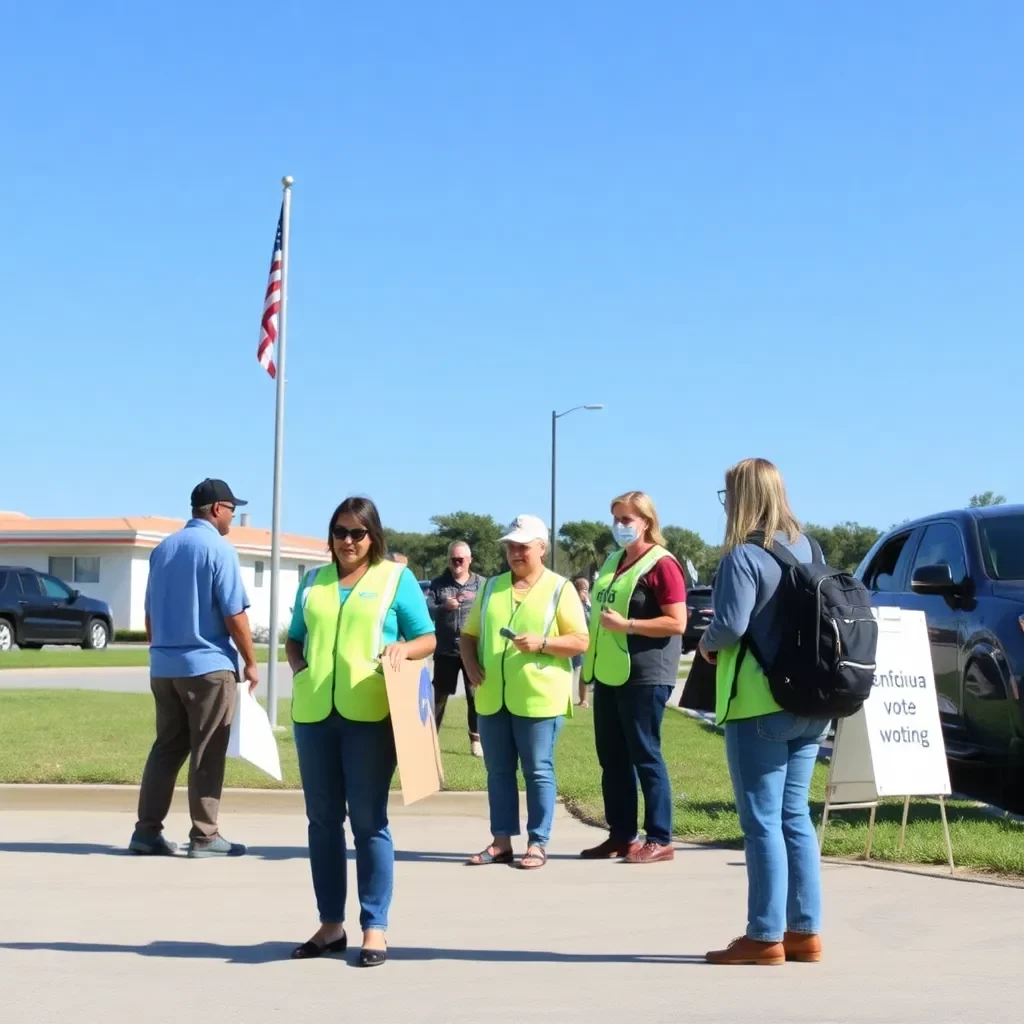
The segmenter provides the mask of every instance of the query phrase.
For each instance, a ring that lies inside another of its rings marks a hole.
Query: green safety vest
[[[340,593],[338,569],[333,563],[307,574],[300,597],[307,634],[305,645],[306,667],[293,677],[292,718],[297,723],[313,723],[326,720],[334,707],[346,719],[364,722],[381,721],[389,715],[389,707],[380,659],[385,619],[395,599],[403,565],[386,560],[370,566],[356,583],[343,604]]]
[[[500,631],[504,626],[519,635],[530,634],[546,637],[558,635],[556,617],[558,602],[568,581],[550,570],[546,571],[518,604],[513,601],[513,580],[511,572],[487,580],[480,596],[480,630],[477,650],[485,678],[474,694],[477,713],[484,715],[495,714],[504,707],[514,715],[531,718],[546,718],[572,714],[572,670],[570,658],[539,652],[530,653],[520,652]]]
[[[590,621],[590,642],[584,663],[583,678],[586,683],[597,681],[610,686],[623,686],[630,677],[631,663],[626,634],[606,630],[600,626],[601,610],[612,609],[628,619],[630,601],[638,583],[645,573],[664,557],[673,557],[665,548],[655,545],[640,558],[629,569],[616,579],[615,573],[625,554],[624,550],[617,551],[607,559],[598,575],[591,601],[595,606]]]
[[[737,658],[740,650],[740,644],[736,644],[718,652],[716,667],[716,720],[717,724],[771,714],[783,709],[772,696],[768,680],[753,654],[747,649],[739,666],[739,677],[736,677]],[[732,697],[734,679],[736,683],[736,696]]]

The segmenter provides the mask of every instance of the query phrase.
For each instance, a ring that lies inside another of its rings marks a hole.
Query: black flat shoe
[[[359,965],[362,967],[374,967],[382,965],[387,961],[387,950],[369,949],[364,948],[360,950]]]
[[[343,953],[347,950],[347,934],[338,939],[323,946],[321,946],[311,940],[305,942],[293,950],[291,954],[291,959],[305,959],[316,958],[326,954]]]

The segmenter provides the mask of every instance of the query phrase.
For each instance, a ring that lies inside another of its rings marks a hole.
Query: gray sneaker
[[[162,834],[154,835],[148,835],[135,831],[132,837],[128,847],[131,852],[140,855],[161,855],[166,856],[175,855],[178,848],[177,844],[164,838]]]
[[[238,857],[246,854],[246,848],[243,844],[232,844],[221,836],[217,836],[214,840],[198,842],[194,839],[190,842],[187,857],[192,858],[225,857]]]

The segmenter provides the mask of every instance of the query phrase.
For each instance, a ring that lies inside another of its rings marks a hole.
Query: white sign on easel
[[[949,865],[954,867],[944,799],[951,791],[925,615],[920,611],[885,607],[872,610],[878,623],[876,670],[871,695],[858,713],[840,721],[835,736],[821,830],[821,842],[831,810],[871,808],[866,856],[870,857],[877,803],[881,796],[905,796],[900,848],[902,852],[911,796],[938,797],[943,824]]]

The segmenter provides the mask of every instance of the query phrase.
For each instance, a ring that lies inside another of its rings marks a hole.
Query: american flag
[[[278,316],[281,302],[282,230],[283,207],[278,222],[262,318],[257,356],[260,364],[272,378],[276,378],[276,366],[273,359],[275,342],[278,336]]]

